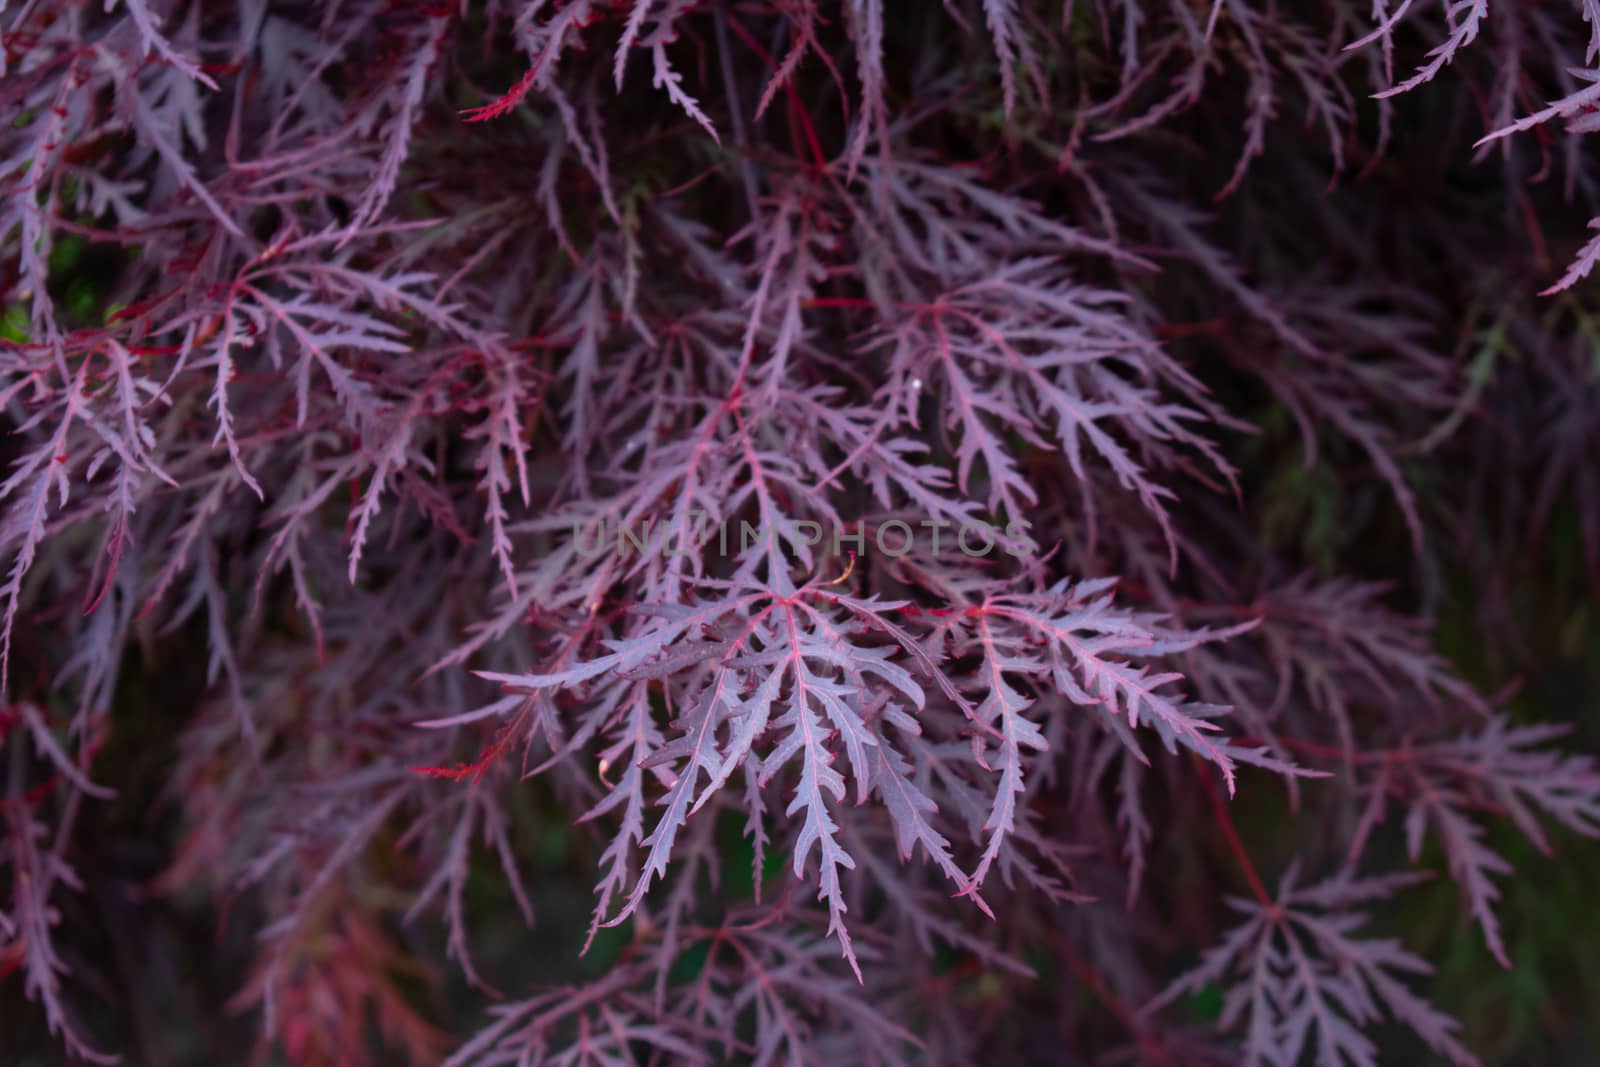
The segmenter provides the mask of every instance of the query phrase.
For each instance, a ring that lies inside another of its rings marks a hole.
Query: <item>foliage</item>
[[[1542,850],[1600,834],[1600,770],[1566,729],[1586,700],[1519,702],[1501,683],[1548,669],[1552,643],[1516,606],[1563,537],[1587,563],[1558,602],[1584,631],[1600,581],[1600,335],[1587,308],[1600,187],[1582,148],[1600,95],[1600,7],[1492,3],[974,3],[412,0],[0,0],[0,269],[4,282],[0,743],[5,774],[0,965],[74,1058],[149,1057],[149,1023],[107,1023],[94,1005],[118,997],[84,911],[177,901],[256,934],[227,996],[289,1063],[968,1062],[1066,1049],[1084,1062],[1355,1065],[1480,1058],[1429,984],[1400,903],[1434,870],[1459,887],[1460,920],[1505,967],[1519,955],[1501,920],[1510,831]],[[182,838],[141,830],[163,868],[109,905],[87,823],[126,804],[175,812]],[[585,935],[533,978],[494,949],[571,919],[570,882],[594,887]],[[1468,613],[1488,655],[1450,660],[1431,628]],[[155,776],[132,770],[133,737],[166,752]],[[1191,999],[1220,995],[1218,1026],[1197,1026]],[[199,1063],[241,1056],[217,1034]]]

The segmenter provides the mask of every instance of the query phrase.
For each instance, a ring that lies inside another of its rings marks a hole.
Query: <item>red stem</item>
[[[812,167],[819,173],[826,171],[827,163],[812,119],[802,101],[790,77],[783,86],[790,111],[791,135],[795,141],[795,155],[801,159],[809,149]],[[775,73],[778,69],[777,62],[738,19],[729,14],[726,21],[728,26],[742,42],[754,52],[767,68]],[[803,142],[794,127],[795,122],[801,127],[798,132],[803,134]]]
[[[1097,970],[1068,944],[1062,942],[1063,955],[1069,969],[1091,994],[1104,1005],[1119,1022],[1127,1028],[1134,1037],[1145,1062],[1159,1064],[1170,1063],[1170,1055],[1166,1047],[1150,1030],[1133,1010],[1111,989]]]
[[[1274,908],[1274,901],[1266,889],[1241,839],[1222,799],[1210,777],[1209,770],[1199,756],[1193,756],[1194,761],[1200,772],[1199,778],[1213,812],[1221,825],[1225,836],[1237,862],[1257,900],[1266,908]]]

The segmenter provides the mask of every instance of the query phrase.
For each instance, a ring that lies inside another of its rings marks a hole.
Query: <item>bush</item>
[[[1589,309],[1600,172],[1582,151],[1600,99],[1600,10],[1591,5],[1288,3],[783,3],[29,0],[1,5],[4,324],[3,838],[0,972],[33,1006],[0,1038],[16,1055],[172,1063],[417,1064],[1052,1062],[1176,1064],[1566,1063],[1593,1035],[1569,927],[1540,934],[1533,917],[1596,888],[1592,845],[1569,867],[1527,853],[1600,833],[1593,730],[1562,738],[1591,698],[1600,553],[1600,333]],[[1519,966],[1533,1010],[1475,959]]]

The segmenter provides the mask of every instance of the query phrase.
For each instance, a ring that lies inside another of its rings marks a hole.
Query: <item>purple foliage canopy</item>
[[[1376,1027],[1397,1022],[1455,1065],[1479,1062],[1426,991],[1429,964],[1399,940],[1362,930],[1438,866],[1491,955],[1510,966],[1496,906],[1512,870],[1489,836],[1503,822],[1548,852],[1550,826],[1600,836],[1597,766],[1465,679],[1429,636],[1445,571],[1531,550],[1557,515],[1574,508],[1593,578],[1600,573],[1600,332],[1579,297],[1597,260],[1600,182],[1581,137],[1600,128],[1600,4],[1302,3],[720,0],[0,0],[0,222],[3,622],[0,638],[0,959],[73,1057],[113,1063],[71,972],[74,829],[87,806],[139,802],[100,785],[96,756],[173,678],[190,676],[166,798],[182,807],[184,837],[150,891],[250,898],[260,937],[234,1006],[258,1010],[263,1041],[301,1065],[371,1063],[369,1018],[398,1063],[974,1063],[1008,1034],[998,1019],[1049,966],[1094,995],[1047,1018],[1085,1062],[1373,1065]],[[583,952],[623,931],[597,978],[499,992],[481,955],[486,898],[539,929],[542,889],[522,828],[530,818],[574,826],[567,869],[594,892]],[[433,925],[453,969],[495,1006],[444,1029],[411,980]],[[1253,856],[1233,819],[1288,806],[1301,846]],[[71,247],[105,255],[108,295],[84,305],[60,264]],[[1222,989],[1220,1025],[1188,1026],[1184,997]],[[1515,630],[1480,577],[1485,626]]]

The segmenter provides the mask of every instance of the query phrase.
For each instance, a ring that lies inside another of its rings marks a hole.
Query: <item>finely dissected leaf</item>
[[[1433,1051],[1464,1067],[1480,1062],[1458,1042],[1459,1025],[1413,994],[1400,976],[1428,973],[1433,969],[1394,940],[1354,937],[1368,917],[1355,906],[1386,898],[1415,879],[1403,875],[1359,879],[1343,875],[1301,890],[1291,868],[1273,900],[1235,902],[1235,908],[1249,917],[1207,952],[1201,963],[1152,1000],[1150,1008],[1210,983],[1224,983],[1227,988],[1220,1026],[1244,1029],[1244,1064],[1297,1064],[1305,1056],[1323,1067],[1375,1064],[1376,1044],[1362,1032],[1365,1025],[1386,1017],[1410,1027]]]

